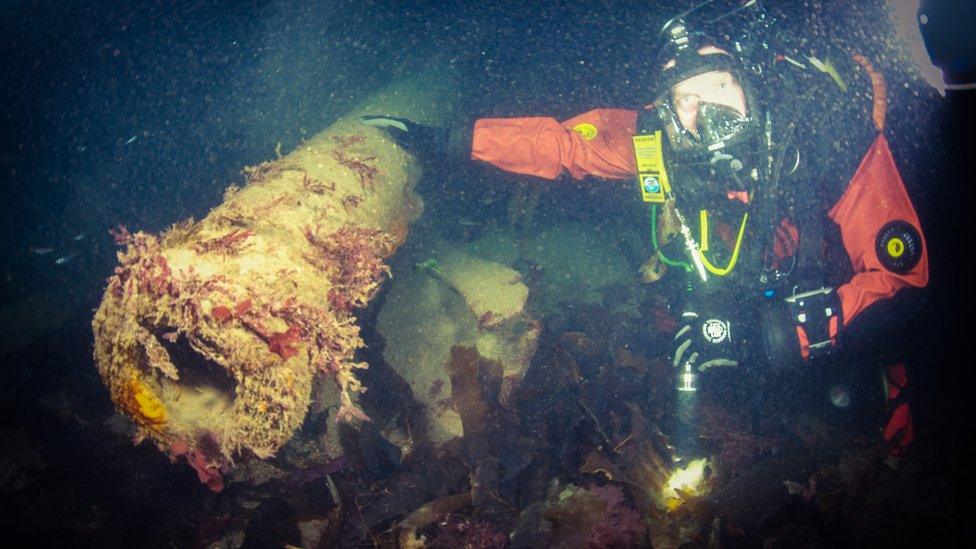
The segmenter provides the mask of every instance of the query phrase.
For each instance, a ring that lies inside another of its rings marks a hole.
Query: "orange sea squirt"
[[[129,393],[131,399],[128,404],[129,411],[134,418],[145,425],[160,425],[166,421],[167,413],[165,406],[159,398],[152,392],[150,388],[137,378],[135,377],[129,381]]]

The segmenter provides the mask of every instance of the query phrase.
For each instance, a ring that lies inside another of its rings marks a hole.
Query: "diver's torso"
[[[768,91],[760,100],[769,117],[769,149],[764,134],[728,153],[743,162],[740,181],[729,182],[700,162],[698,169],[679,170],[673,177],[676,196],[692,234],[701,241],[707,233],[707,242],[698,242],[710,264],[723,269],[733,262],[731,271],[718,277],[711,272],[707,281],[695,280],[691,283],[700,300],[717,301],[739,309],[759,306],[767,296],[797,284],[835,284],[850,277],[851,268],[842,252],[837,226],[830,221],[827,213],[843,193],[876,133],[870,124],[870,82],[850,61],[835,60],[846,80],[847,91],[822,74],[801,71],[785,65],[780,73],[767,75],[761,86]],[[747,203],[732,197],[734,191],[746,191],[752,199]],[[777,185],[773,196],[763,196],[763,185]],[[736,238],[747,214],[744,236],[737,249]],[[747,177],[754,170],[763,170],[766,177]],[[698,279],[695,273],[686,274],[691,279]],[[815,246],[803,239],[816,239]],[[677,190],[685,182],[684,192]]]

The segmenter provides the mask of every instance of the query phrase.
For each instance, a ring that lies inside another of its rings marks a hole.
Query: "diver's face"
[[[744,118],[747,114],[746,99],[743,89],[733,74],[727,71],[711,71],[690,78],[679,83],[672,88],[672,102],[676,114],[681,125],[696,136],[699,136],[699,113],[703,104],[710,104],[723,106],[734,111]]]

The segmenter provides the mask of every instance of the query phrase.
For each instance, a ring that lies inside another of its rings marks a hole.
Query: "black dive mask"
[[[655,104],[659,116],[664,124],[672,151],[682,157],[710,157],[713,152],[745,142],[755,135],[757,124],[757,111],[751,93],[735,72],[726,70],[711,70],[688,77],[672,86]],[[723,55],[715,54],[708,57]]]

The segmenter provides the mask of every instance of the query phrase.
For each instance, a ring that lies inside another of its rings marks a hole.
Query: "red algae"
[[[290,326],[286,331],[272,334],[269,339],[268,346],[270,351],[278,355],[285,360],[298,354],[298,350],[293,346],[297,344],[300,338],[300,330],[295,326]]]
[[[232,316],[232,312],[228,307],[224,306],[216,306],[211,310],[211,315],[217,320],[222,323],[226,322],[230,320]]]
[[[375,183],[375,179],[379,172],[377,168],[367,162],[377,160],[373,156],[358,158],[350,157],[341,149],[337,149],[332,152],[333,158],[341,165],[349,169],[357,175],[360,181],[361,187],[365,190],[372,189]]]
[[[317,229],[306,227],[305,237],[318,253],[306,259],[328,273],[333,286],[328,295],[329,302],[336,311],[348,311],[355,307],[363,307],[373,295],[389,269],[383,262],[383,256],[394,246],[393,237],[380,231],[347,224],[325,237],[319,236]]]
[[[235,306],[234,311],[234,315],[239,317],[252,308],[252,302],[249,298],[240,302]]]
[[[249,238],[254,234],[253,231],[236,229],[220,237],[199,242],[193,245],[194,251],[198,254],[202,254],[215,251],[231,254],[235,254],[239,252]]]

